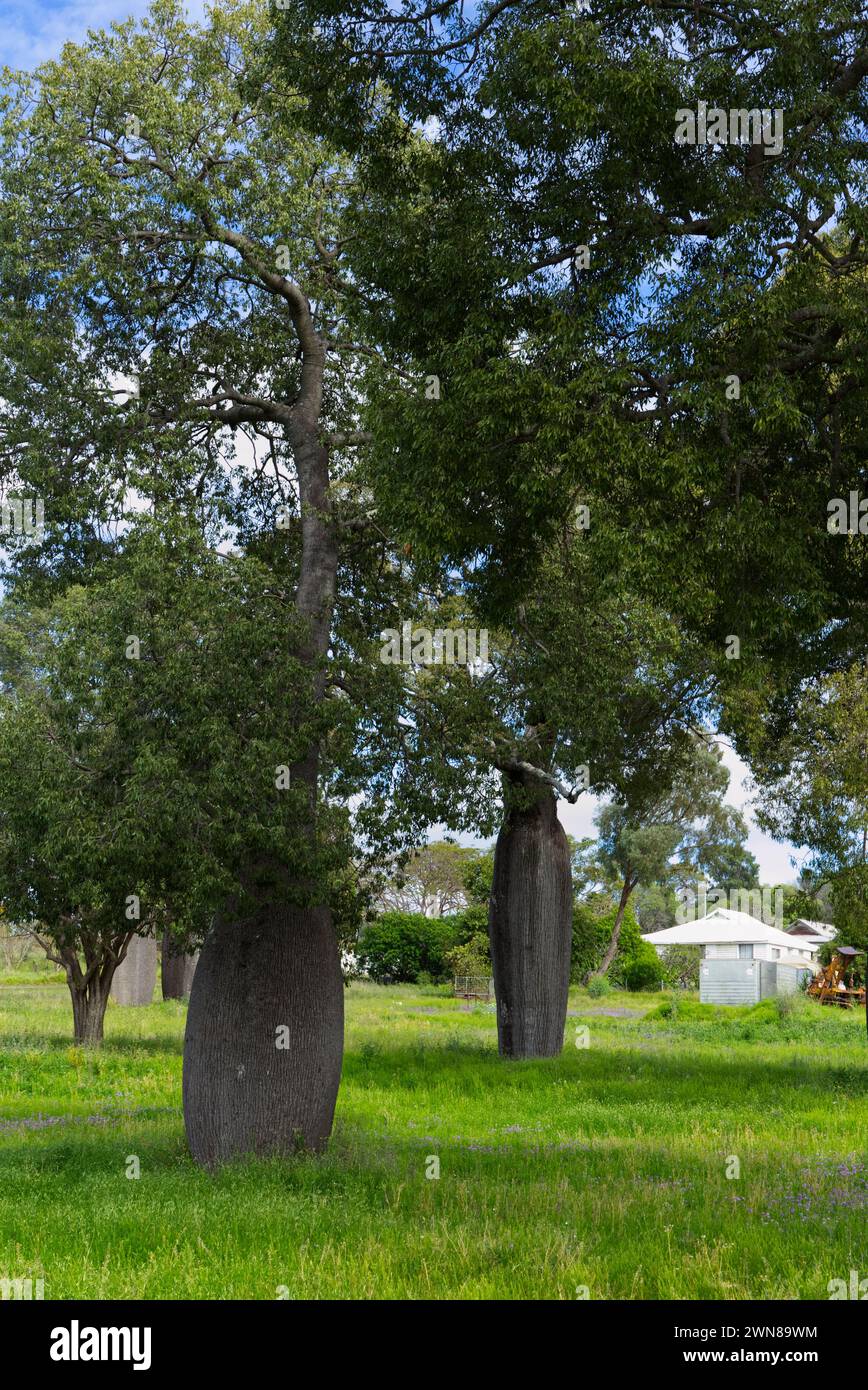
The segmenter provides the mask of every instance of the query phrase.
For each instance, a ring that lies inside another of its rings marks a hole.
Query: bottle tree
[[[251,595],[262,629],[256,642],[247,622],[232,622],[214,652],[213,708],[192,689],[172,716],[184,732],[183,766],[202,795],[171,827],[180,860],[210,906],[197,920],[210,926],[195,976],[185,1041],[185,1113],[192,1154],[207,1165],[240,1153],[322,1146],[330,1130],[341,1065],[343,986],[330,895],[353,856],[343,808],[357,796],[363,840],[391,851],[405,839],[405,816],[389,797],[392,749],[377,741],[371,708],[392,698],[381,667],[354,671],[393,596],[379,564],[383,547],[353,465],[359,396],[353,365],[361,349],[346,320],[357,288],[343,276],[347,207],[357,198],[352,167],[302,126],[303,96],[261,68],[272,20],[259,4],[216,5],[203,25],[188,24],[174,0],[157,0],[149,16],[65,47],[61,59],[9,80],[0,121],[0,291],[4,300],[0,389],[4,402],[0,470],[6,488],[44,507],[43,533],[11,536],[7,582],[23,603],[50,605],[77,582],[89,591],[123,552],[128,529],[143,511],[167,526],[190,523],[213,550],[262,564],[272,580]],[[289,818],[291,833],[257,832],[263,799]],[[232,724],[236,700],[252,681],[262,683],[263,695]],[[270,700],[281,710],[283,737],[258,737],[256,719],[269,728]],[[151,621],[146,599],[130,619],[132,634]],[[216,905],[204,891],[208,884],[223,891]],[[203,843],[216,851],[202,867]]]

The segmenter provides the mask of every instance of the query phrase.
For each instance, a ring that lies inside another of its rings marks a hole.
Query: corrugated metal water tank
[[[761,967],[769,963],[754,959],[709,959],[701,961],[700,972],[700,1001],[704,1003],[731,1005],[750,1005],[761,999]]]
[[[800,975],[811,972],[805,968],[757,959],[703,959],[700,968],[700,1000],[704,1003],[728,1005],[750,1005],[764,998],[793,992],[798,988]]]

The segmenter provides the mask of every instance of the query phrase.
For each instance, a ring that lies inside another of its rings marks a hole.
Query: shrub
[[[700,980],[701,946],[679,945],[665,948],[661,957],[666,984],[686,989],[698,989]]]
[[[579,984],[598,970],[610,941],[616,917],[616,909],[607,898],[603,897],[576,904],[573,911],[573,925],[571,971],[571,981]],[[628,906],[623,916],[617,952],[606,976],[613,985],[625,984],[625,972],[630,964],[641,956],[645,949],[652,950],[643,940],[632,908]]]
[[[603,895],[594,895],[589,900],[574,904],[573,919],[571,965],[571,980],[575,983],[582,983],[598,970],[610,940],[616,914],[609,898]],[[623,933],[628,928],[626,919],[629,909],[621,928]]]
[[[451,977],[445,954],[458,943],[454,920],[449,918],[429,918],[421,914],[394,911],[383,914],[365,927],[358,950],[359,964],[377,984],[416,983],[422,973],[432,981],[444,981]]]
[[[664,968],[655,948],[642,940],[634,958],[627,963],[624,972],[624,981],[628,989],[632,991],[650,990],[659,987],[664,978]]]
[[[469,940],[454,947],[446,952],[446,960],[451,973],[455,976],[489,977],[492,970],[488,937],[478,933]]]
[[[594,999],[597,999],[605,996],[611,992],[611,984],[605,976],[595,974],[590,979],[587,987],[589,996]]]
[[[454,934],[456,942],[461,945],[476,942],[478,947],[481,938],[484,942],[486,954],[488,950],[488,907],[477,904],[472,904],[460,912],[444,918],[444,922],[448,922]]]

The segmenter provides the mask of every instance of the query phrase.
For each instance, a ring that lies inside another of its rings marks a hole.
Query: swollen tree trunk
[[[125,957],[116,968],[111,993],[115,1003],[126,1006],[143,1006],[152,1004],[156,980],[157,954],[156,941],[154,937],[133,936],[128,945]]]
[[[199,951],[192,955],[174,949],[174,940],[170,932],[166,931],[162,937],[161,958],[162,999],[183,999],[189,997],[199,957]]]
[[[605,975],[615,957],[618,947],[621,929],[627,905],[631,894],[635,886],[635,879],[628,873],[625,877],[611,937],[602,961],[597,970],[593,974]]]
[[[253,1154],[284,1153],[300,1149],[321,1150],[330,1134],[341,1072],[343,1043],[343,984],[338,946],[328,909],[283,907],[243,922],[228,916],[217,920],[205,941],[193,983],[185,1037],[183,1099],[187,1137],[194,1160],[209,1168],[233,1158]]]
[[[489,915],[489,929],[497,1009],[499,1054],[511,1058],[555,1057],[562,1051],[569,985],[572,937],[572,889],[570,855],[566,835],[558,819],[556,797],[546,788],[529,807],[509,806],[497,840]]]

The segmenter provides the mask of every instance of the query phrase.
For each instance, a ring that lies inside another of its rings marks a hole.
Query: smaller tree
[[[123,666],[124,646],[120,639],[112,656],[86,591],[75,587],[46,612],[32,613],[7,607],[2,625],[3,703],[0,712],[0,882],[5,903],[19,920],[27,923],[46,956],[64,970],[71,997],[75,1042],[91,1045],[102,1041],[105,1012],[114,975],[135,935],[155,932],[163,922],[164,904],[154,892],[156,828],[166,815],[159,788],[123,774],[131,754],[134,721],[129,701],[107,697],[106,665]]]

